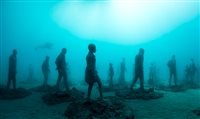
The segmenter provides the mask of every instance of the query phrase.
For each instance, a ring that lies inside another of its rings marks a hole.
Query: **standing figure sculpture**
[[[144,50],[145,49],[141,48],[140,47],[139,52],[135,57],[135,76],[132,83],[130,87],[132,91],[133,86],[134,86],[138,79],[140,79],[140,89],[143,93],[144,89],[144,79],[143,66],[144,54]]]
[[[109,63],[109,87],[112,88],[113,88],[113,79],[114,73],[113,64],[111,63]]]
[[[168,64],[169,72],[169,87],[171,87],[171,83],[173,77],[174,80],[175,87],[176,85],[177,87],[177,76],[176,65],[176,61],[175,56],[174,54],[170,60],[169,59],[167,66]]]
[[[65,88],[66,89],[64,90],[69,91],[69,88],[67,80],[67,76],[66,65],[65,54],[67,53],[67,49],[65,48],[64,47],[61,51],[61,52],[57,57],[55,62],[57,67],[58,75],[56,86],[58,91],[60,87],[60,85],[59,87],[62,77],[64,82]]]
[[[14,49],[12,55],[10,55],[9,60],[8,74],[8,78],[7,87],[9,90],[10,86],[12,80],[13,86],[13,88],[16,89],[16,76],[17,70],[16,72],[17,63],[17,59],[16,54],[17,56],[17,51],[18,50]]]
[[[89,85],[88,88],[88,94],[87,99],[90,100],[91,93],[94,83],[97,83],[98,85],[100,97],[98,98],[101,100],[103,99],[102,88],[102,84],[100,79],[98,75],[98,73],[96,69],[96,59],[94,53],[96,53],[96,46],[93,44],[89,44],[88,47],[89,52],[88,53],[86,57],[86,64],[87,64],[85,72],[85,80],[88,84]]]
[[[43,86],[46,87],[47,87],[48,83],[47,84],[48,80],[50,71],[49,64],[49,56],[46,56],[46,57],[42,64],[42,71],[44,78]]]

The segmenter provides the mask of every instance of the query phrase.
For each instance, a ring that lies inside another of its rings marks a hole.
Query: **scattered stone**
[[[5,100],[11,100],[24,98],[31,95],[31,92],[30,91],[23,88],[11,89],[4,88],[0,88],[0,99]]]
[[[98,100],[94,101],[94,100],[89,101],[81,100],[72,102],[68,105],[67,109],[64,114],[68,119],[134,119],[135,117],[133,113],[133,110],[129,107],[125,106],[124,101],[125,100],[116,97],[114,98],[110,98],[107,100]]]
[[[200,108],[198,108],[191,111],[196,114],[198,116],[200,116]]]
[[[67,102],[78,100],[83,100],[84,98],[84,93],[80,91],[79,91],[75,88],[73,88],[68,92],[61,91],[52,93],[53,92],[49,93],[48,93],[43,96],[42,97],[44,103],[48,105],[53,105],[62,103]]]
[[[40,92],[55,92],[56,91],[56,87],[54,86],[52,86],[48,85],[44,87],[43,85],[41,86],[35,87],[30,89],[31,91]]]
[[[150,89],[143,91],[139,90],[141,89],[133,90],[128,89],[130,90],[122,90],[116,91],[116,96],[121,97],[125,99],[138,99],[149,100],[161,98],[165,95],[163,93],[155,92],[153,88],[150,88]]]

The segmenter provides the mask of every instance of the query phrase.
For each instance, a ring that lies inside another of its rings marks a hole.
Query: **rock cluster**
[[[0,88],[0,99],[5,100],[10,100],[24,98],[32,94],[31,93],[30,91],[23,88],[12,89]]]
[[[47,104],[48,105],[53,105],[62,103],[67,102],[73,101],[76,100],[83,100],[84,98],[84,93],[80,91],[75,88],[72,88],[70,91],[66,92],[62,91],[50,93],[48,93],[43,96],[42,95],[43,102]]]
[[[134,119],[135,117],[133,113],[133,110],[129,107],[125,106],[124,101],[124,100],[114,97],[116,98],[111,98],[107,100],[83,101],[85,100],[76,101],[72,102],[69,104],[67,109],[64,114],[67,118],[72,119]]]

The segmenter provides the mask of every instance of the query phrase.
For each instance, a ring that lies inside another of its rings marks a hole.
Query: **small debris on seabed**
[[[43,96],[42,97],[44,103],[48,105],[53,105],[62,103],[67,102],[73,101],[76,100],[83,100],[84,98],[85,93],[84,95],[84,93],[80,91],[75,88],[73,88],[67,92],[65,91],[54,92],[48,93]]]
[[[64,114],[67,118],[72,119],[134,119],[135,117],[133,111],[133,109],[129,107],[124,104],[124,100],[118,97],[113,97],[115,98],[110,98],[106,100],[91,100],[89,101],[85,100],[81,100],[72,102],[68,105],[67,109]]]

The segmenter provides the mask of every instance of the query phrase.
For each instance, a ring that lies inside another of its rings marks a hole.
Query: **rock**
[[[52,93],[48,93],[43,96],[42,97],[44,103],[48,105],[53,105],[62,103],[67,102],[78,100],[84,99],[84,93],[79,91],[75,88],[72,88],[69,92],[65,92],[63,91]]]
[[[101,100],[93,101],[95,100],[89,101],[81,100],[72,102],[68,105],[67,109],[64,114],[67,118],[72,119],[134,119],[134,117],[133,110],[130,108],[125,106],[123,99],[121,99],[117,97],[113,98],[109,98],[108,100]]]
[[[150,89],[143,91],[142,91],[139,89],[135,90],[131,90],[133,91],[129,90],[124,90],[116,91],[116,96],[121,97],[125,99],[139,99],[148,100],[161,98],[165,95],[163,93],[155,92],[154,93],[154,89]]]
[[[191,111],[196,114],[198,116],[200,116],[200,108],[198,108]]]
[[[125,114],[125,119],[134,119],[135,117],[133,113],[132,114],[132,110],[127,110],[123,113],[125,113],[124,116]]]
[[[0,88],[0,99],[4,100],[8,100],[19,99],[24,98],[31,95],[31,92],[23,88],[12,89]]]

